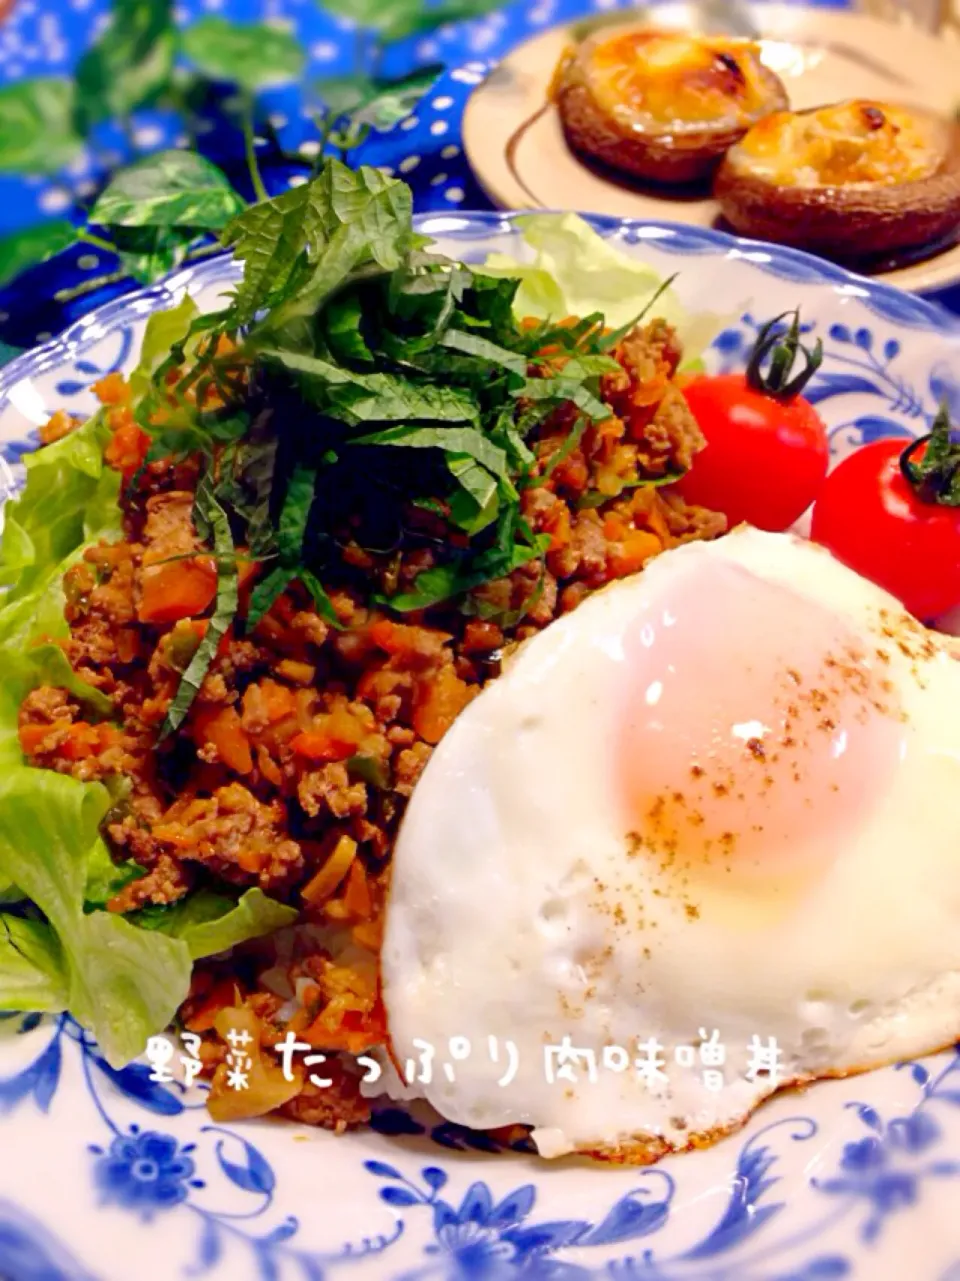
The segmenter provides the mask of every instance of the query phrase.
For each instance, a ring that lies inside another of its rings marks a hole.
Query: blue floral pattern
[[[214,1281],[336,1281],[348,1274],[388,1281],[608,1278],[612,1281],[819,1281],[844,1277],[899,1281],[960,1281],[960,1222],[937,1256],[922,1226],[960,1187],[960,1054],[872,1074],[857,1084],[827,1083],[803,1099],[767,1105],[740,1139],[645,1170],[601,1171],[531,1165],[521,1141],[509,1153],[498,1141],[416,1110],[390,1105],[376,1110],[369,1133],[340,1139],[280,1125],[214,1125],[204,1107],[204,1089],[154,1083],[144,1063],[114,1070],[72,1019],[0,1018],[0,1086],[0,1139],[20,1160],[0,1162],[0,1276],[17,1281],[162,1281],[201,1276]],[[743,356],[764,320],[799,303],[807,333],[824,341],[825,360],[810,393],[830,427],[835,457],[877,436],[922,434],[942,400],[960,400],[960,326],[931,304],[861,281],[800,255],[750,257],[751,246],[708,231],[595,219],[600,234],[617,236],[659,267],[681,267],[676,287],[691,306],[748,300],[735,308],[708,356],[714,369],[742,367]],[[109,369],[131,367],[147,314],[177,302],[186,287],[209,306],[237,273],[229,259],[213,259],[133,297],[114,301],[55,341],[0,369],[1,484],[16,485],[31,432],[57,406],[84,413],[93,405],[89,385]],[[471,214],[418,223],[447,252],[473,257],[519,248],[511,216]],[[47,1169],[56,1162],[72,1169],[70,1206],[50,1207]],[[893,1259],[903,1224],[915,1224],[908,1271]],[[96,1247],[123,1238],[112,1257]]]
[[[190,1143],[181,1149],[172,1137],[153,1131],[141,1132],[139,1127],[132,1126],[127,1134],[116,1135],[106,1153],[99,1146],[91,1146],[91,1151],[99,1156],[94,1168],[94,1180],[105,1201],[114,1201],[128,1208],[137,1210],[145,1221],[149,1221],[155,1212],[170,1209],[187,1199],[190,1186],[203,1187],[202,1181],[191,1180],[196,1168],[189,1154],[195,1147]]]
[[[885,1119],[874,1106],[852,1100],[846,1106],[863,1130],[843,1144],[833,1173],[809,1178],[808,1218],[799,1234],[788,1212],[786,1202],[775,1195],[784,1145],[810,1143],[822,1128],[812,1116],[789,1116],[762,1127],[741,1145],[724,1206],[702,1238],[682,1250],[656,1246],[675,1214],[678,1186],[675,1174],[662,1167],[633,1171],[631,1185],[601,1216],[558,1218],[540,1212],[541,1190],[529,1181],[497,1195],[486,1180],[475,1179],[456,1195],[457,1171],[431,1162],[411,1174],[399,1165],[368,1157],[362,1167],[374,1180],[380,1202],[399,1213],[392,1230],[335,1249],[308,1250],[297,1244],[304,1224],[291,1214],[277,1221],[273,1211],[278,1177],[265,1152],[239,1131],[204,1120],[203,1090],[154,1085],[142,1064],[115,1071],[101,1057],[93,1041],[66,1015],[52,1022],[21,1019],[18,1032],[40,1038],[38,1052],[16,1075],[0,1079],[0,1103],[8,1112],[32,1101],[48,1112],[60,1086],[64,1056],[78,1057],[88,1096],[110,1139],[89,1146],[89,1174],[101,1205],[119,1206],[146,1226],[176,1213],[188,1213],[197,1227],[195,1255],[184,1275],[199,1276],[215,1270],[229,1244],[245,1246],[256,1278],[272,1281],[291,1268],[306,1281],[317,1281],[377,1256],[388,1266],[391,1252],[419,1219],[419,1262],[414,1256],[388,1275],[398,1281],[435,1277],[458,1281],[500,1281],[507,1278],[544,1278],[579,1281],[597,1277],[659,1281],[779,1281],[853,1276],[850,1254],[817,1252],[816,1242],[829,1229],[845,1222],[849,1239],[874,1248],[889,1221],[920,1204],[928,1181],[960,1178],[960,1161],[944,1154],[945,1126],[937,1110],[960,1109],[960,1046],[934,1075],[923,1063],[902,1063],[918,1095],[913,1107]],[[48,1269],[47,1254],[60,1245],[10,1202],[0,1201],[0,1274],[19,1281],[84,1277],[82,1269]],[[240,1212],[219,1210],[197,1198],[209,1185],[197,1175],[201,1144],[213,1147],[218,1183],[244,1193],[251,1204]],[[147,1114],[190,1125],[192,1142],[166,1130],[119,1125],[112,1114],[120,1098]],[[781,1271],[780,1256],[789,1254],[790,1272]],[[804,1247],[804,1262],[796,1267],[797,1245]]]
[[[0,1199],[0,1275],[11,1281],[94,1281],[92,1274],[70,1253],[49,1229],[11,1202]]]

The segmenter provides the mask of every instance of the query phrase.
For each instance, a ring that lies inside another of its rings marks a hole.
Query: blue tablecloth
[[[521,0],[477,20],[446,25],[427,37],[410,39],[390,49],[383,71],[398,75],[430,63],[443,63],[445,71],[413,115],[387,133],[373,135],[357,154],[357,161],[387,167],[411,184],[417,210],[488,208],[489,203],[472,176],[461,149],[460,125],[466,99],[494,63],[520,42],[550,26],[591,12],[634,7],[629,0]],[[0,84],[36,75],[67,74],[106,19],[107,0],[19,0],[0,32]],[[181,0],[175,14],[184,25],[207,13],[219,13],[237,21],[279,20],[300,39],[309,56],[307,79],[350,73],[357,38],[352,22],[326,14],[316,0]],[[23,347],[55,331],[124,287],[115,285],[61,307],[52,298],[56,291],[101,273],[114,262],[88,249],[35,270],[20,287],[0,292],[0,339]],[[56,179],[0,175],[0,235],[64,213],[93,190],[104,166],[130,156],[128,141],[118,129],[106,126],[99,138],[98,155],[86,154]],[[317,132],[301,111],[300,90],[288,89],[263,95],[263,105],[288,152],[309,147]],[[185,143],[175,116],[154,111],[137,113],[134,141],[142,152]],[[236,136],[202,138],[202,148],[226,169],[239,188],[249,194]],[[294,172],[279,165],[266,169],[267,187],[274,192],[288,184]],[[942,299],[960,312],[960,289]],[[845,0],[816,0],[821,7],[847,7]]]

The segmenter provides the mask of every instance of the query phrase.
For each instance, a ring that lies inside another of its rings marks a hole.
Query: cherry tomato
[[[677,487],[687,502],[726,514],[730,529],[742,521],[769,532],[782,532],[795,523],[816,498],[827,474],[829,451],[825,426],[812,405],[799,394],[784,400],[753,387],[744,374],[697,377],[683,389],[686,399],[707,443]]]
[[[897,597],[908,611],[924,622],[932,622],[960,603],[960,507],[926,500],[902,473],[903,440],[883,439],[859,448],[834,469],[825,484],[813,510],[812,537],[851,568]],[[916,459],[925,457],[922,449]]]

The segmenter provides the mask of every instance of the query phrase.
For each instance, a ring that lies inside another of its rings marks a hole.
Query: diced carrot
[[[343,898],[345,905],[352,916],[361,920],[365,920],[369,918],[372,912],[372,900],[367,876],[362,863],[359,859],[354,859],[351,865]]]
[[[288,687],[269,679],[265,679],[261,684],[261,690],[266,703],[267,715],[272,723],[292,714],[294,709],[295,703],[293,694]]]
[[[310,983],[303,986],[300,990],[300,998],[305,1008],[316,1008],[320,1003],[322,998],[322,994],[319,986],[314,983]]]
[[[358,1055],[383,1042],[383,1033],[378,1026],[362,1027],[355,1030],[345,1024],[338,1026],[331,1026],[330,1022],[321,1014],[310,1026],[303,1030],[302,1037],[313,1045],[328,1050],[342,1050],[353,1055]]]
[[[290,741],[290,746],[296,754],[315,762],[326,762],[349,758],[354,752],[354,748],[359,744],[341,742],[333,738],[324,729],[298,732]]]
[[[201,614],[210,606],[216,594],[217,576],[213,562],[208,559],[194,558],[181,560],[170,560],[156,565],[145,565],[141,574],[141,597],[138,615],[140,623],[164,624]]]
[[[543,523],[544,531],[550,534],[549,551],[559,550],[569,543],[571,534],[569,508],[564,504],[558,503],[546,513]]]
[[[249,774],[253,767],[253,759],[248,738],[242,727],[240,715],[234,706],[199,707],[193,718],[193,736],[198,745],[208,743],[214,746],[221,761],[229,768],[240,774]]]
[[[143,465],[151,443],[150,437],[131,421],[117,429],[104,452],[104,457],[107,463],[116,470],[121,471],[126,479],[130,479]]]
[[[612,568],[617,575],[624,575],[637,572],[653,556],[661,550],[660,540],[653,534],[644,530],[631,530],[616,547],[611,548],[610,559]]]
[[[385,1015],[381,1001],[377,997],[371,1009],[365,1002],[366,1008],[340,1009],[336,1002],[332,1002],[303,1033],[304,1039],[316,1046],[332,1050],[340,1049],[352,1054],[358,1054],[371,1047],[383,1043],[387,1032]]]
[[[303,898],[313,907],[322,903],[332,895],[349,870],[357,852],[357,843],[350,837],[343,835],[339,839],[324,864],[304,887],[301,892]]]
[[[443,645],[453,639],[450,634],[431,629],[404,624],[395,623],[387,619],[380,619],[370,627],[370,637],[379,648],[392,655],[404,656],[437,654],[441,652]]]
[[[419,736],[428,743],[435,744],[443,737],[461,711],[472,699],[477,691],[459,678],[451,664],[440,668],[431,678],[423,680],[418,684],[413,713],[413,727]]]
[[[260,772],[266,780],[275,786],[280,787],[283,781],[283,774],[271,756],[267,747],[261,744],[256,749],[257,764]]]
[[[93,384],[92,390],[103,405],[115,405],[128,403],[131,395],[131,390],[123,374],[117,370],[106,375]]]
[[[276,670],[278,675],[294,684],[306,686],[313,684],[316,674],[316,667],[309,663],[290,659],[283,659],[277,665]]]
[[[611,541],[620,541],[624,539],[627,534],[629,527],[621,516],[611,513],[604,518],[603,525],[603,532],[605,537]]]
[[[379,952],[382,943],[383,929],[381,920],[364,920],[353,927],[352,934],[353,940],[360,946],[374,953]]]
[[[224,978],[215,983],[199,1002],[194,1004],[190,1018],[185,1023],[189,1030],[199,1033],[212,1030],[217,1016],[222,1010],[236,1004],[239,1000],[239,993],[232,979]]]
[[[152,829],[152,835],[159,841],[173,846],[178,849],[193,849],[196,845],[196,836],[178,823],[156,824]]]
[[[237,864],[243,871],[251,875],[259,875],[267,861],[267,852],[261,847],[248,847],[244,846],[235,855]]]
[[[48,421],[39,428],[40,441],[44,444],[51,444],[69,434],[75,427],[77,421],[63,409],[56,411]]]
[[[121,736],[119,731],[114,727],[106,724],[94,725],[81,721],[72,723],[69,727],[67,738],[59,748],[60,755],[69,760],[79,760],[100,754],[104,750],[118,742]]]
[[[19,727],[19,739],[22,750],[26,755],[33,755],[47,736],[53,731],[57,729],[56,725],[47,723],[41,724],[24,724]]]
[[[314,719],[312,728],[295,735],[290,741],[290,747],[297,754],[309,760],[319,762],[342,760],[354,755],[368,732],[367,727],[343,708],[336,708],[332,711]]]

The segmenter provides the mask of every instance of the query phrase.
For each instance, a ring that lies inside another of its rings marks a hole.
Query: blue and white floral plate
[[[7,1281],[161,1281],[204,1276],[213,1281],[363,1281],[600,1277],[652,1281],[817,1281],[845,1277],[884,1281],[960,1281],[960,1051],[784,1095],[765,1105],[744,1131],[709,1150],[671,1158],[650,1169],[601,1167],[571,1160],[550,1164],[519,1152],[501,1151],[458,1127],[384,1108],[366,1132],[340,1137],[283,1123],[213,1124],[203,1108],[203,1091],[151,1083],[145,1064],[114,1072],[73,1021],[16,1017],[0,1021],[0,1276]],[[826,352],[811,394],[828,423],[836,458],[879,435],[922,435],[945,396],[960,421],[960,324],[933,305],[797,254],[684,227],[595,219],[597,229],[664,273],[680,272],[674,288],[690,308],[737,315],[708,354],[715,369],[738,365],[759,323],[798,304]],[[36,443],[36,428],[58,406],[82,413],[93,406],[88,386],[107,370],[132,367],[146,317],[191,291],[209,308],[237,273],[224,259],[209,261],[149,290],[115,301],[0,372],[0,449],[5,491],[15,489],[21,454]],[[459,214],[423,216],[418,224],[446,253],[477,262],[493,251],[525,255],[510,215]]]

